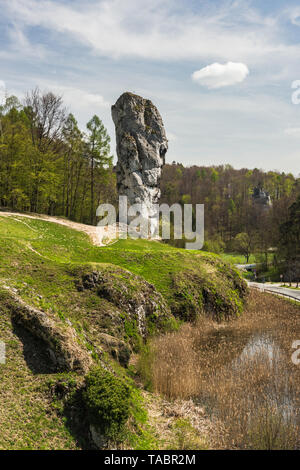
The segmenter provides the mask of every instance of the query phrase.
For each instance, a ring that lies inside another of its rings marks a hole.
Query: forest
[[[50,92],[43,93],[37,88],[27,94],[22,105],[15,96],[7,97],[5,103],[0,109],[0,205],[14,210],[35,212],[63,216],[81,222],[94,224],[96,209],[100,202],[111,199],[115,190],[115,180],[112,170],[112,156],[110,150],[110,139],[103,124],[98,116],[93,116],[87,124],[85,133],[81,132],[73,114],[67,114],[62,98]]]
[[[265,244],[271,246],[278,241],[279,226],[287,219],[289,208],[300,193],[300,178],[296,178],[292,173],[287,174],[274,171],[265,172],[259,169],[250,170],[245,168],[238,170],[229,165],[211,166],[213,167],[195,166],[186,168],[182,165],[174,163],[165,167],[162,180],[162,203],[167,201],[171,204],[175,202],[196,204],[202,202],[205,206],[205,218],[206,238],[215,250],[220,245],[219,249],[225,248],[230,249],[231,244],[238,233],[245,232],[263,249]],[[262,188],[270,194],[272,205],[268,207],[253,203],[253,192],[256,187]]]

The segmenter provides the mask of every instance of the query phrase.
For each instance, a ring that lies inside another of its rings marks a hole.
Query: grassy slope
[[[1,384],[0,399],[1,403],[0,410],[0,419],[1,423],[0,434],[0,449],[76,449],[77,445],[73,437],[65,425],[64,419],[57,411],[50,395],[48,384],[50,380],[55,380],[62,374],[52,374],[47,371],[47,359],[41,352],[38,342],[28,335],[24,334],[15,334],[11,327],[10,316],[6,310],[0,304],[0,339],[6,342],[6,365],[0,365],[0,376]]]
[[[212,278],[215,270],[211,263],[216,263],[217,268],[223,271],[228,268],[221,261],[217,255],[177,249],[165,244],[140,240],[121,240],[110,247],[102,248],[92,246],[86,235],[56,224],[39,220],[18,218],[19,221],[9,218],[0,217],[0,279],[8,279],[9,285],[21,289],[21,295],[26,298],[32,298],[34,303],[43,308],[52,307],[67,309],[70,301],[68,293],[74,289],[74,280],[69,271],[77,265],[89,264],[96,268],[98,263],[110,263],[128,269],[132,272],[141,276],[156,287],[168,300],[170,296],[173,276],[177,273],[181,273],[183,269],[191,271],[195,270],[202,272],[203,277]],[[39,299],[36,294],[40,294],[44,299]],[[221,276],[218,281],[222,281]]]
[[[172,290],[172,278],[184,270],[200,273],[203,278],[213,278],[219,260],[218,256],[180,250],[157,242],[122,240],[109,247],[101,248],[93,246],[86,235],[63,226],[35,219],[0,217],[0,294],[2,285],[17,289],[19,295],[29,303],[49,312],[53,312],[63,319],[69,318],[78,329],[90,327],[86,323],[85,311],[98,311],[106,307],[106,300],[94,295],[84,295],[76,290],[74,283],[79,267],[86,266],[95,268],[111,264],[117,265],[138,274],[151,283],[170,301]],[[0,373],[2,386],[0,448],[76,448],[76,442],[69,432],[62,417],[56,413],[46,387],[47,379],[59,376],[34,366],[28,358],[24,360],[25,349],[32,343],[13,333],[8,314],[0,301],[1,322],[0,337],[7,345],[7,365],[0,365]],[[222,262],[218,267],[222,272],[218,280],[225,285],[227,276],[223,274],[224,268]],[[185,290],[188,286],[188,278],[183,286]],[[37,354],[38,346],[32,354]]]

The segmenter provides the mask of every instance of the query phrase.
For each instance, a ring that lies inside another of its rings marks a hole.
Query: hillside
[[[94,443],[97,424],[88,420],[92,410],[100,413],[95,396],[91,391],[106,383],[112,383],[111,387],[128,387],[130,398],[123,416],[130,416],[130,433],[125,419],[127,432],[126,437],[115,434],[113,439],[127,441],[128,447],[151,446],[155,444],[142,444],[148,424],[141,394],[136,387],[132,367],[128,366],[131,354],[141,349],[147,338],[161,332],[177,329],[181,321],[192,320],[207,315],[219,320],[239,316],[243,309],[246,286],[236,271],[217,256],[202,252],[188,252],[157,242],[122,240],[108,247],[93,246],[88,235],[56,223],[39,219],[16,216],[0,218],[0,339],[6,343],[6,364],[0,366],[2,389],[0,448],[88,448],[93,445],[90,430],[94,430]],[[102,380],[100,370],[106,370],[110,376]],[[141,421],[144,431],[140,437]]]

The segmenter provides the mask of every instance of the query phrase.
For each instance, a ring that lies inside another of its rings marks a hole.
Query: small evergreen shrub
[[[86,377],[86,389],[83,393],[83,398],[88,414],[89,422],[96,427],[99,432],[107,438],[116,439],[121,432],[129,416],[130,402],[130,388],[120,379],[101,367],[98,367],[91,370]]]

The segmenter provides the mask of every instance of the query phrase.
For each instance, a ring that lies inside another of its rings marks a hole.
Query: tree
[[[112,165],[112,158],[109,154],[109,136],[97,115],[91,120],[88,126],[89,135],[84,135],[80,130],[73,114],[66,116],[62,98],[50,92],[42,93],[37,89],[28,93],[22,106],[15,97],[6,97],[6,101],[0,108],[0,205],[14,210],[38,212],[53,215],[62,215],[86,223],[90,222],[92,213],[100,200],[114,203],[116,198],[116,183]],[[91,211],[91,201],[93,206]]]
[[[84,148],[83,133],[78,129],[78,124],[73,114],[69,114],[66,120],[63,130],[63,138],[65,146],[63,172],[64,173],[63,180],[63,187],[62,202],[64,215],[73,219],[75,218],[76,208],[79,195],[79,191],[80,183],[86,160],[84,153]]]
[[[34,89],[25,96],[25,111],[29,120],[33,144],[38,146],[40,151],[45,152],[51,147],[56,146],[60,141],[66,118],[66,110],[63,104],[62,97],[51,92],[46,92],[42,94],[38,87]]]
[[[32,171],[32,177],[31,212],[37,212],[43,208],[43,203],[46,198],[47,202],[47,212],[53,214],[57,200],[57,188],[60,183],[57,177],[56,168],[56,160],[61,158],[61,153],[62,133],[65,121],[65,109],[63,105],[62,97],[49,92],[42,94],[38,88],[37,88],[26,95],[24,111],[27,117],[28,124],[34,149],[31,156],[30,167]]]
[[[236,250],[236,251],[245,256],[247,264],[249,261],[250,256],[253,252],[255,247],[255,240],[254,236],[244,232],[245,233],[241,233],[237,234],[234,240],[234,246]]]
[[[295,202],[290,207],[288,211],[288,217],[286,221],[280,225],[280,240],[279,251],[282,263],[289,281],[295,280],[298,284],[300,276],[300,194]]]
[[[15,97],[7,97],[5,105],[0,109],[1,125],[0,156],[0,204],[5,207],[9,206],[13,209],[28,210],[29,204],[28,190],[30,187],[30,169],[28,159],[33,150],[27,128],[26,117]]]
[[[177,163],[170,165],[165,165],[162,172],[161,187],[162,196],[160,202],[172,204],[181,202],[183,196],[190,196],[190,203],[195,204],[203,203],[205,207],[205,228],[208,240],[212,240],[221,235],[222,242],[226,245],[225,250],[230,252],[233,248],[233,242],[236,235],[240,233],[259,233],[257,239],[259,243],[257,248],[264,253],[266,265],[270,247],[276,247],[278,243],[279,226],[285,218],[288,208],[295,199],[300,190],[300,179],[295,178],[292,174],[288,174],[276,172],[264,172],[258,169],[249,170],[245,169],[236,170],[229,165],[222,165],[210,167],[194,166],[185,168]],[[253,191],[259,184],[263,185],[264,190],[269,192],[273,203],[272,207],[265,208],[253,203]]]
[[[95,189],[97,189],[95,183],[96,175],[104,177],[107,172],[112,166],[112,157],[110,154],[110,138],[105,127],[100,119],[97,115],[94,115],[92,119],[87,124],[88,133],[87,140],[87,157],[89,161],[90,169],[90,223],[94,224],[96,219],[95,206]],[[98,188],[97,201],[99,204],[100,200],[100,188]]]

